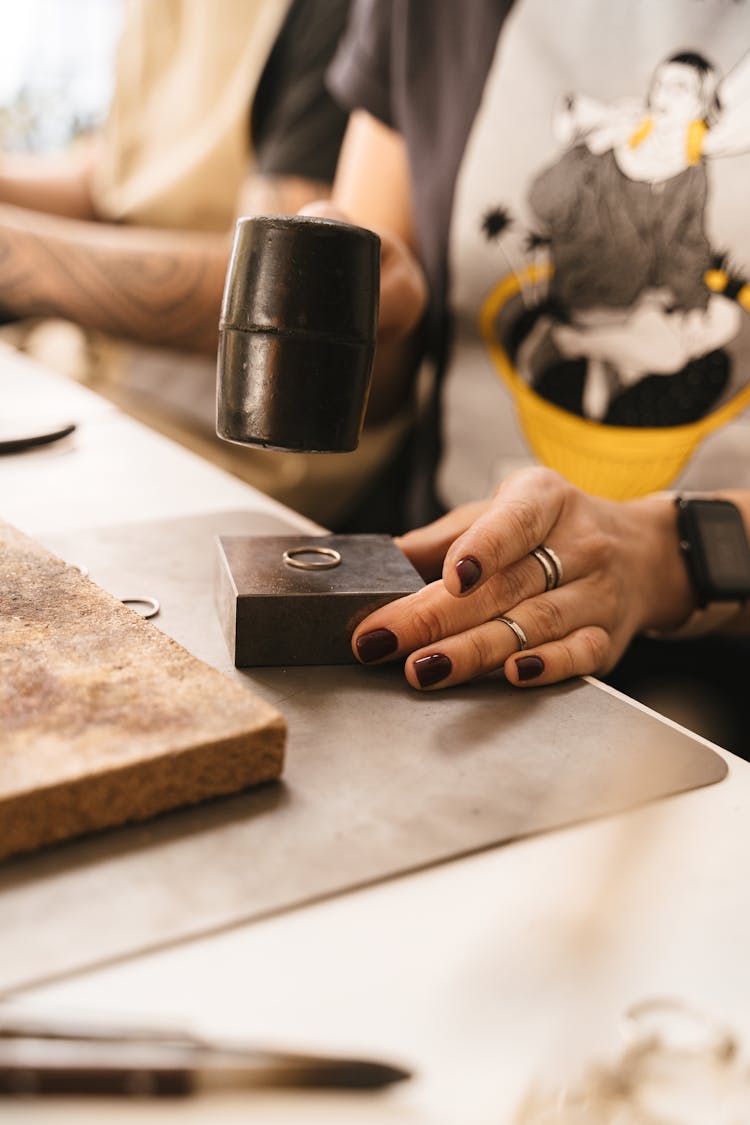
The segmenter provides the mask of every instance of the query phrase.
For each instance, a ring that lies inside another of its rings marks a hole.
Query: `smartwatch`
[[[750,549],[741,513],[735,505],[727,500],[703,498],[689,499],[678,497],[676,501],[680,547],[693,586],[697,594],[699,607],[704,610],[714,603],[735,603],[737,610],[750,596]]]

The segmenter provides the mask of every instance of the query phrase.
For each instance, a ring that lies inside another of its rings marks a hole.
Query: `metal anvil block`
[[[422,579],[388,535],[332,535],[328,536],[219,537],[216,594],[218,612],[229,650],[237,667],[336,664],[355,663],[350,639],[358,623],[374,609],[423,587]]]

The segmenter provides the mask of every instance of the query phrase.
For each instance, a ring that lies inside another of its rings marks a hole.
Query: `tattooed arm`
[[[32,316],[53,316],[66,318],[84,326],[148,343],[210,351],[215,348],[219,305],[228,251],[228,238],[179,232],[174,233],[61,218],[4,205],[0,207],[0,305],[17,319]]]
[[[169,231],[75,219],[0,203],[0,307],[13,317],[54,316],[72,320],[78,324],[145,343],[216,353],[219,311],[232,234],[212,234],[184,231]],[[264,211],[294,213],[300,206],[328,190],[324,184],[295,177],[261,177],[249,179],[239,202],[242,214]]]

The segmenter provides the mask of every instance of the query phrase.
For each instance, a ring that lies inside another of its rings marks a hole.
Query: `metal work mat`
[[[290,727],[284,779],[255,790],[50,848],[0,865],[0,992],[8,993],[70,973],[231,926],[528,835],[627,809],[651,800],[721,780],[727,771],[723,759],[697,740],[590,683],[578,681],[533,691],[514,690],[496,676],[443,692],[418,694],[405,683],[400,668],[310,667],[239,672],[232,667],[213,604],[212,575],[217,534],[280,534],[287,528],[282,518],[248,512],[204,515],[167,522],[122,526],[46,538],[45,543],[69,562],[88,567],[91,577],[117,597],[154,596],[163,607],[156,623],[201,658],[246,683],[283,712]]]

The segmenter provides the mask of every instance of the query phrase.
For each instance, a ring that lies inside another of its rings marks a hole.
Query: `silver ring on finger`
[[[538,561],[542,568],[545,578],[545,593],[556,586],[556,571],[552,562],[543,549],[539,547],[530,552],[530,555]]]
[[[518,642],[518,651],[522,651],[528,647],[528,640],[524,630],[514,619],[506,615],[500,615],[495,620],[499,621],[509,627],[514,634]]]
[[[529,553],[541,564],[545,577],[545,592],[558,587],[562,583],[563,569],[560,558],[551,547],[541,545]]]

